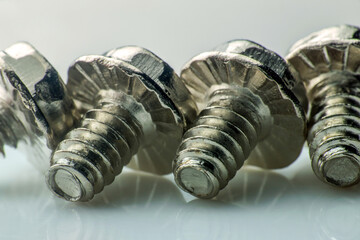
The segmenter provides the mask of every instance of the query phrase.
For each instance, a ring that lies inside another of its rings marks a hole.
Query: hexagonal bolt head
[[[50,64],[34,47],[27,43],[22,42],[13,45],[5,50],[0,52],[0,121],[1,125],[0,134],[0,148],[3,149],[3,144],[8,144],[14,147],[22,140],[27,142],[33,148],[43,148],[46,143],[49,148],[53,149],[64,136],[74,125],[80,117],[75,107],[73,100],[68,94],[65,85],[56,71]],[[49,153],[45,156],[32,156],[30,157],[44,160],[49,158]]]
[[[70,201],[87,201],[113,181],[115,176],[121,173],[123,166],[129,164],[132,168],[159,174],[166,174],[171,172],[171,165],[184,130],[196,115],[196,106],[184,84],[180,80],[171,67],[157,56],[144,48],[130,46],[111,50],[104,56],[87,56],[77,59],[69,69],[68,87],[78,106],[85,114],[79,127],[69,132],[65,140],[60,143],[53,155],[50,169],[47,176],[48,185],[56,195]]]
[[[294,44],[287,58],[291,71],[298,80],[304,82],[307,96],[309,100],[308,124],[309,132],[307,141],[309,145],[310,156],[312,160],[312,168],[319,179],[332,185],[344,187],[356,184],[360,179],[360,143],[359,139],[360,133],[360,100],[359,96],[360,88],[360,29],[354,26],[342,25],[321,30],[310,35]]]
[[[300,103],[291,90],[297,84],[291,75],[284,60],[276,54],[253,42],[245,40],[235,40],[218,47],[215,51],[202,53],[189,61],[182,70],[181,77],[193,95],[201,111],[193,126],[185,133],[174,163],[173,170],[177,184],[184,190],[200,198],[211,198],[217,195],[220,189],[224,188],[247,158],[247,163],[269,169],[286,167],[294,161],[301,151],[305,136],[305,116]]]

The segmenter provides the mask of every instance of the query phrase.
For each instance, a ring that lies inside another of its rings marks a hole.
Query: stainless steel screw
[[[359,182],[360,178],[360,109],[360,100],[359,96],[360,90],[360,29],[349,25],[342,25],[321,30],[310,35],[294,44],[287,58],[291,71],[298,80],[304,82],[308,99],[310,103],[308,118],[309,135],[307,139],[314,172],[322,181],[341,187],[350,186]]]
[[[64,136],[74,125],[80,117],[76,109],[73,101],[68,94],[65,86],[57,72],[50,64],[34,47],[27,43],[22,42],[15,44],[0,52],[0,152],[4,153],[3,148],[5,143],[16,148],[19,142],[26,142],[28,152],[35,153],[38,149],[40,152],[34,155],[28,154],[30,158],[35,159],[34,163],[44,169],[48,168],[48,161],[51,153],[49,149],[53,149]]]
[[[195,123],[184,135],[175,160],[173,170],[177,184],[184,190],[200,198],[211,198],[217,195],[220,189],[224,188],[243,164],[245,159],[250,164],[266,168],[281,168],[287,166],[295,160],[301,151],[305,136],[305,119],[303,111],[297,99],[290,89],[296,84],[287,68],[285,61],[276,54],[253,42],[245,40],[235,40],[218,47],[216,51],[203,53],[195,57],[186,64],[181,73],[181,77],[195,98],[201,112]]]
[[[85,114],[79,127],[69,132],[66,138],[58,146],[52,157],[51,166],[47,176],[48,185],[56,195],[70,201],[87,201],[93,198],[94,194],[98,193],[107,185],[111,183],[133,156],[130,166],[134,168],[159,174],[166,174],[171,172],[171,164],[182,135],[187,125],[196,115],[196,106],[184,84],[180,80],[171,67],[154,54],[143,48],[130,46],[113,50],[102,56],[87,56],[79,58],[69,69],[68,86],[79,107]]]

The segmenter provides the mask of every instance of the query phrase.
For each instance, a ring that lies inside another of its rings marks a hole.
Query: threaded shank
[[[217,195],[220,189],[224,188],[227,184],[234,176],[236,172],[243,164],[256,144],[267,132],[270,119],[270,111],[263,103],[259,97],[255,95],[249,90],[245,88],[232,88],[221,86],[219,89],[213,90],[209,96],[209,101],[207,107],[203,109],[193,127],[184,134],[183,139],[178,151],[174,166],[175,179],[180,187],[186,191],[200,198],[211,198]]]
[[[58,146],[52,157],[51,166],[47,179],[49,185],[53,192],[59,196],[71,201],[86,201],[91,199],[95,194],[100,192],[104,187],[112,182],[116,175],[120,174],[124,165],[128,163],[131,158],[138,150],[143,133],[142,128],[126,104],[118,99],[107,98],[107,99],[102,98],[98,103],[97,108],[89,111],[85,114],[79,127],[69,132],[66,137]],[[138,104],[132,98],[132,104]],[[126,98],[131,100],[131,95]]]
[[[312,162],[312,166],[317,176],[322,180],[331,184],[339,186],[350,186],[358,182],[360,178],[360,99],[359,95],[360,91],[360,76],[349,72],[343,72],[339,71],[321,75],[310,81],[307,87],[307,91],[311,105],[309,120],[309,130],[308,140]]]

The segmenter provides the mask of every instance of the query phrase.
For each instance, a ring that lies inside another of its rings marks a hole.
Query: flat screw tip
[[[185,191],[199,198],[209,199],[215,197],[218,193],[220,189],[219,182],[212,172],[201,166],[195,162],[191,164],[185,164],[181,166],[176,170],[175,175],[175,179],[178,185]]]
[[[360,167],[359,162],[352,158],[347,156],[337,157],[329,160],[324,163],[323,170],[323,175],[326,181],[331,184],[337,186],[346,187],[351,186],[359,182],[360,178]]]
[[[72,202],[88,200],[88,198],[92,198],[93,194],[90,194],[90,196],[87,196],[89,192],[92,193],[92,186],[90,182],[80,173],[73,169],[68,168],[63,166],[58,166],[56,165],[51,167],[47,175],[47,182],[48,186],[53,193],[59,197]],[[88,191],[85,190],[88,189]]]

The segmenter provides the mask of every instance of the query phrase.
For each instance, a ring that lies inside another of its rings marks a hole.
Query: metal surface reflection
[[[9,155],[14,158],[9,161],[2,162],[2,166],[4,170],[0,175],[0,210],[1,214],[0,223],[0,239],[44,239],[45,237],[44,231],[52,216],[51,212],[54,207],[52,203],[51,196],[44,183],[43,177],[38,172],[33,170],[32,166],[22,160],[21,156],[15,149],[7,148],[6,150]],[[25,163],[26,167],[22,168]]]
[[[286,239],[294,235],[294,239],[356,239],[360,232],[356,225],[360,218],[360,188],[337,189],[317,181],[308,163],[309,159],[305,149],[301,159],[293,166],[286,171],[290,177],[271,171],[262,171],[252,167],[245,167],[214,200],[203,200],[188,198],[189,194],[182,194],[173,182],[166,178],[138,172],[127,171],[116,179],[114,183],[104,190],[104,194],[95,197],[92,202],[80,204],[72,204],[56,198],[48,191],[41,175],[31,170],[31,165],[14,156],[15,149],[8,153],[14,157],[13,161],[5,162],[0,173],[0,239],[85,239],[143,239],[147,238],[160,239],[208,239],[264,239],[267,235],[274,239]],[[187,204],[185,199],[190,200]]]
[[[212,240],[223,239],[240,239],[240,230],[234,225],[238,223],[231,218],[233,209],[228,204],[213,200],[207,200],[195,199],[184,206],[178,213],[176,219],[176,232],[175,239],[182,239]]]
[[[126,172],[116,179],[113,185],[104,191],[104,195],[96,197],[93,202],[75,205],[61,200],[51,195],[46,186],[41,175],[33,171],[29,172],[30,165],[23,166],[21,161],[16,159],[5,166],[8,172],[0,174],[0,211],[3,215],[0,219],[0,239],[75,239],[79,240],[84,239],[142,239],[149,235],[159,239],[165,237],[170,239],[174,231],[174,223],[178,209],[183,207],[185,201],[181,193],[173,183],[165,178],[143,173],[133,172]],[[142,230],[138,232],[139,226]]]
[[[255,207],[259,205],[264,205],[268,208],[273,207],[285,193],[291,189],[291,184],[287,178],[281,175],[271,171],[266,171],[252,167],[246,167],[246,170],[237,175],[234,179],[229,185],[230,188],[222,190],[219,195],[216,199],[220,201],[234,204],[239,206],[250,207]]]
[[[265,222],[269,220],[267,216],[271,216],[272,219],[278,221],[285,221],[289,219],[289,215],[282,211],[278,211],[281,207],[283,198],[291,189],[292,185],[286,177],[271,171],[266,171],[253,167],[246,166],[230,182],[227,188],[222,190],[214,200],[208,201],[198,199],[191,201],[179,211],[177,219],[177,239],[249,239],[261,232],[257,231],[256,226],[259,226],[259,222]],[[278,233],[272,229],[268,229],[275,235]]]
[[[360,235],[360,230],[357,225],[360,219],[360,187],[356,186],[349,188],[341,189],[325,185],[321,182],[317,181],[316,176],[313,174],[310,166],[306,165],[298,169],[298,172],[292,181],[294,188],[293,194],[298,196],[299,211],[297,212],[299,221],[307,223],[308,227],[305,238],[328,240],[329,239],[348,239],[346,240],[358,239]]]
[[[135,172],[125,172],[115,180],[113,184],[104,190],[104,194],[95,197],[93,201],[89,203],[78,205],[72,208],[67,208],[57,211],[56,215],[48,225],[48,230],[49,236],[57,236],[57,239],[63,239],[66,234],[62,231],[68,227],[75,233],[77,239],[128,239],[130,238],[141,239],[149,235],[158,239],[166,237],[171,238],[177,211],[177,208],[185,203],[184,199],[177,187],[170,181],[164,178],[150,174]],[[65,206],[69,207],[71,204],[65,204],[56,199],[56,205]],[[74,225],[70,225],[69,221],[63,221],[69,217],[74,221]],[[60,223],[63,227],[58,227]],[[62,219],[61,223],[58,219]]]
[[[128,171],[119,176],[112,185],[107,187],[103,192],[104,192],[103,196],[96,196],[92,202],[85,204],[85,206],[92,207],[96,206],[107,207],[133,208],[136,209],[140,208],[142,210],[147,209],[154,211],[153,207],[155,205],[166,208],[167,207],[172,207],[177,204],[183,204],[185,201],[179,189],[170,181],[162,177],[142,172],[136,172]]]

